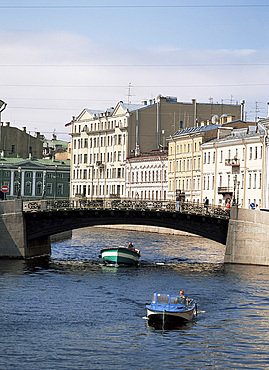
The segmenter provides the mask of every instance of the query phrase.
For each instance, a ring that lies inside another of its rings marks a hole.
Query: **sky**
[[[8,104],[1,114],[1,121],[10,122],[11,126],[20,128],[25,127],[31,135],[37,130],[49,140],[55,132],[58,139],[70,141],[70,126],[65,128],[65,124],[71,121],[73,116],[78,116],[84,108],[105,110],[110,107],[115,107],[118,101],[137,103],[159,96],[175,96],[180,102],[190,102],[195,99],[200,103],[232,103],[246,101],[246,120],[253,120],[257,117],[266,117],[268,111],[269,89],[269,0],[165,0],[117,0],[52,0],[0,0],[0,99]]]

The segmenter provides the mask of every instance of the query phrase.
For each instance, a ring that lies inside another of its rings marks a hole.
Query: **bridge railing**
[[[66,199],[58,200],[48,199],[33,201],[23,201],[23,212],[57,211],[64,210],[82,209],[107,210],[130,210],[149,211],[156,212],[160,211],[165,212],[178,212],[182,213],[204,215],[208,216],[229,219],[229,212],[219,207],[211,206],[205,207],[201,204],[188,202],[180,202],[164,200],[150,200],[126,199],[122,198],[120,199]]]

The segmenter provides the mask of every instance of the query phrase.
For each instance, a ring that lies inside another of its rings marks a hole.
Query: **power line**
[[[0,67],[60,67],[64,67],[68,68],[73,67],[116,67],[160,67],[220,67],[253,66],[268,66],[269,63],[227,63],[193,64],[103,64],[97,63],[99,64],[0,64]]]
[[[198,88],[219,87],[234,87],[257,86],[268,86],[269,84],[269,83],[245,83],[243,84],[218,84],[196,85],[132,85],[132,87],[139,88]],[[0,84],[0,87],[34,87],[57,88],[126,88],[126,85],[60,85],[38,84]]]
[[[193,8],[191,9],[200,8],[217,8],[215,9],[222,8],[258,8],[269,7],[269,4],[229,4],[213,5],[201,4],[199,5],[1,5],[0,8],[3,9],[122,9],[139,8],[143,9],[148,8],[170,9],[179,8],[183,9],[186,8]]]

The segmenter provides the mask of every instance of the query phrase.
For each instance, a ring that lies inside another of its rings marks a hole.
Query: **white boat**
[[[118,246],[116,247],[112,247],[104,248],[100,251],[101,255],[100,256],[105,264],[111,264],[116,266],[121,265],[125,265],[129,266],[136,265],[138,264],[140,256],[140,251],[137,249],[133,248],[129,248],[122,246]]]
[[[197,315],[197,304],[191,299],[180,296],[170,294],[154,293],[151,304],[146,304],[148,321],[149,325],[158,326],[165,328],[174,327],[179,326],[193,319],[194,315]]]

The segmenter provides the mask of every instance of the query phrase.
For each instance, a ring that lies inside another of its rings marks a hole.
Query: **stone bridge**
[[[47,255],[51,254],[50,239],[51,235],[65,231],[88,226],[99,225],[127,224],[136,225],[148,225],[168,228],[185,231],[205,237],[226,245],[224,263],[251,264],[269,266],[269,212],[232,207],[230,215],[221,209],[212,207],[206,209],[202,206],[189,203],[182,203],[178,206],[175,202],[161,201],[109,200],[46,200],[26,202],[20,199],[5,201],[0,201],[0,258],[28,258]]]
[[[218,207],[209,207],[205,209],[202,205],[187,203],[176,204],[172,201],[146,201],[122,199],[118,200],[54,200],[24,201],[18,199],[11,201],[0,201],[0,230],[1,234],[0,249],[0,257],[27,258],[45,255],[50,255],[50,236],[61,232],[93,225],[112,225],[119,224],[146,225],[162,227],[185,231],[211,239],[223,244],[226,243],[229,219],[229,214]]]

